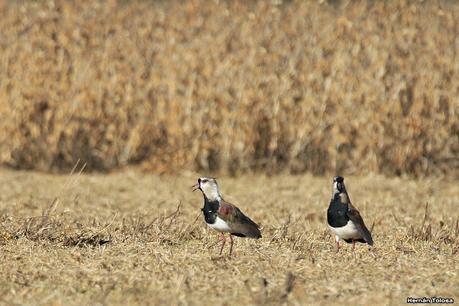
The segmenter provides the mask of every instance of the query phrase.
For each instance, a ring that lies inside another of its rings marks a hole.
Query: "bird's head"
[[[202,178],[198,178],[198,182],[193,187],[193,191],[197,190],[199,189],[207,199],[211,201],[220,200],[221,196],[219,192],[219,188],[217,182],[215,178],[207,177],[200,177]]]
[[[346,192],[346,189],[344,183],[344,178],[340,176],[335,176],[333,179],[333,192],[334,194]]]

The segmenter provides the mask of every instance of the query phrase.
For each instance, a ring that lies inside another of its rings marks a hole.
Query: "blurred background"
[[[0,3],[0,164],[14,168],[67,173],[79,159],[89,171],[107,171],[134,165],[154,173],[175,173],[185,170],[236,175],[251,171],[268,173],[358,174],[375,173],[391,175],[459,177],[459,1],[56,1],[6,1]]]

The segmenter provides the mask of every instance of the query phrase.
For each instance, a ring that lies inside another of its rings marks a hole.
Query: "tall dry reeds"
[[[71,168],[79,158],[92,170],[109,170],[120,166],[139,163],[149,170],[167,172],[184,168],[204,171],[237,173],[249,170],[327,173],[332,172],[424,175],[437,174],[459,175],[459,58],[459,3],[452,1],[423,2],[415,1],[363,1],[353,2],[279,1],[275,2],[215,1],[164,2],[130,1],[4,1],[0,7],[0,163],[14,167],[56,171]]]

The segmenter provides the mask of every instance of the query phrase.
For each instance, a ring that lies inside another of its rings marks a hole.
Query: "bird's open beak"
[[[200,189],[199,183],[196,184],[192,186],[193,190],[192,189],[193,192],[199,189]]]

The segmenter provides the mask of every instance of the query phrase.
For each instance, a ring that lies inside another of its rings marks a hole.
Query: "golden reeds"
[[[0,9],[0,163],[19,168],[59,171],[72,168],[78,158],[87,164],[88,170],[109,170],[120,166],[140,163],[147,169],[163,173],[185,168],[204,171],[237,173],[250,170],[326,173],[332,172],[424,175],[439,174],[458,175],[459,129],[458,3],[447,1],[429,2],[407,1],[318,2],[308,1],[279,2],[205,1],[171,2],[115,1],[5,1]]]

